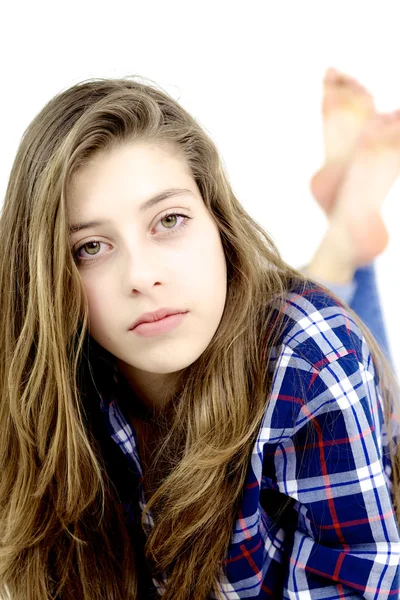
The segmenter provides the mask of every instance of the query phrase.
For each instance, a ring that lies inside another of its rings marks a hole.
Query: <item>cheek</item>
[[[92,281],[93,282],[84,282],[84,285],[88,304],[89,318],[92,326],[100,325],[104,322],[105,323],[109,322],[112,317],[113,311],[110,311],[110,307],[113,303],[108,293],[104,293],[104,289],[109,289],[110,286],[99,285]]]
[[[208,288],[218,290],[223,289],[226,283],[227,271],[224,250],[219,235],[214,232],[207,237],[207,243],[200,246],[191,255],[190,263],[188,263],[186,271],[189,275],[191,282],[191,287],[198,289],[200,293]]]
[[[225,256],[220,234],[217,225],[212,221],[210,216],[208,214],[203,221],[201,221],[195,234],[192,238],[190,243],[191,257],[192,263],[202,266],[206,264],[208,268],[212,267],[212,270],[221,269],[221,264],[225,262]]]

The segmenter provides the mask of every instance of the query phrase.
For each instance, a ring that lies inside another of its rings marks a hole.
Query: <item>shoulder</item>
[[[276,307],[283,316],[284,325],[278,343],[275,348],[275,356],[284,352],[287,357],[292,356],[294,364],[299,359],[298,366],[302,366],[301,359],[319,370],[331,362],[335,361],[344,356],[349,355],[360,362],[370,362],[370,353],[364,337],[354,317],[354,313],[333,294],[323,287],[311,281],[305,281],[304,284],[296,284]]]
[[[271,376],[272,380],[265,411],[254,452],[254,461],[259,460],[258,468],[264,470],[264,475],[274,489],[299,499],[293,490],[297,490],[299,480],[319,477],[324,468],[327,476],[332,473],[345,479],[351,470],[356,483],[371,462],[375,470],[379,468],[379,486],[388,484],[387,473],[382,473],[383,455],[388,440],[384,415],[384,406],[379,379],[367,343],[350,310],[326,290],[310,283],[302,290],[288,294],[280,308],[285,314],[285,326],[280,345],[276,347]],[[318,483],[323,491],[324,480]]]
[[[306,280],[304,287],[300,285],[289,293],[276,307],[283,315],[284,325],[277,344],[271,349],[271,356],[268,366],[272,381],[261,432],[278,440],[289,439],[300,425],[304,425],[320,414],[342,410],[359,401],[363,407],[368,397],[368,412],[376,410],[382,422],[382,400],[379,390],[379,378],[367,343],[350,309],[326,289]]]

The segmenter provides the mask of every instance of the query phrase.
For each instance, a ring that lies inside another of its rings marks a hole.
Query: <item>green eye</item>
[[[101,245],[106,243],[98,240],[89,240],[83,244],[74,252],[73,257],[75,262],[80,265],[84,265],[84,263],[90,263],[97,259]],[[181,213],[170,213],[163,216],[157,223],[163,223],[164,232],[168,235],[180,232],[188,223],[193,218]],[[82,250],[88,255],[96,258],[91,259],[84,256],[79,256]],[[176,225],[178,217],[182,217],[182,222],[178,225]]]

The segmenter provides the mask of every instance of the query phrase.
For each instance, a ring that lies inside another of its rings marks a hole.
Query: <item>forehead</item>
[[[138,207],[150,199],[168,190],[177,189],[188,189],[195,196],[200,198],[200,193],[187,163],[177,149],[173,145],[154,143],[126,143],[111,150],[99,152],[83,166],[74,173],[68,186],[67,199],[67,212],[71,222],[84,215],[96,218],[101,214],[116,210],[119,208],[132,210],[132,205]]]
[[[128,189],[133,196],[144,196],[156,193],[159,186],[168,186],[178,179],[195,185],[189,166],[178,150],[171,145],[156,143],[126,143],[111,150],[98,152],[83,166],[74,173],[69,183],[67,197],[69,207],[74,204],[74,200],[97,199],[112,192],[113,197],[122,192],[126,193]]]

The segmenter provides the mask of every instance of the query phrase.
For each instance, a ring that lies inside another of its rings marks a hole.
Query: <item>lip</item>
[[[179,327],[184,320],[187,313],[175,313],[164,318],[153,322],[144,322],[136,326],[132,331],[136,335],[146,338],[157,336],[169,333]]]
[[[162,308],[153,312],[143,313],[129,328],[129,330],[132,330],[142,323],[152,323],[161,320],[170,315],[183,314],[188,312],[187,310],[175,308]]]

